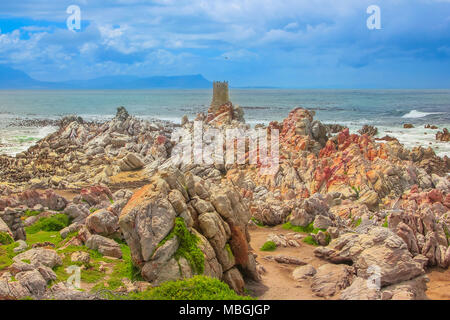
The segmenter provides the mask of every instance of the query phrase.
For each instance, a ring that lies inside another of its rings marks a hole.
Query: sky
[[[114,1],[96,0],[22,0],[0,2],[0,63],[24,71],[37,80],[48,81],[79,80],[111,75],[132,75],[141,76],[201,74],[209,80],[228,80],[231,86],[264,86],[298,88],[450,88],[450,0],[201,0],[118,0]],[[72,15],[66,11],[70,5],[79,6],[81,15],[81,29],[68,30],[67,20]],[[368,29],[367,24],[369,5],[377,5],[380,9],[381,29]]]

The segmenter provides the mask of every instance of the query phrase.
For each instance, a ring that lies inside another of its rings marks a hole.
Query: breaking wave
[[[402,118],[420,118],[425,117],[429,115],[436,114],[442,114],[442,112],[422,112],[415,110],[413,110],[402,116]]]

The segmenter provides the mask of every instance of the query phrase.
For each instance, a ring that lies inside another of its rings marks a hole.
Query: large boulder
[[[351,263],[355,269],[358,277],[366,279],[378,275],[381,287],[388,285],[398,283],[402,281],[409,280],[421,275],[425,272],[420,262],[415,260],[409,251],[407,246],[403,240],[389,229],[381,227],[376,227],[369,230],[367,234],[347,233],[332,241],[328,247],[320,247],[314,250],[315,255],[335,263]]]
[[[317,273],[317,270],[311,265],[308,264],[303,266],[298,267],[293,271],[292,275],[294,279],[294,280],[299,281],[312,277]]]
[[[98,235],[92,235],[92,236],[88,238],[86,242],[86,246],[91,249],[99,251],[102,255],[118,258],[122,258],[122,252],[120,247],[118,243],[115,241],[111,239]]]
[[[323,297],[332,297],[341,290],[349,286],[352,282],[354,274],[354,269],[346,265],[324,264],[318,268],[316,274],[313,276],[311,286],[312,291],[318,296]]]
[[[23,209],[6,207],[4,211],[0,211],[0,218],[5,224],[2,224],[2,229],[16,240],[26,240],[26,234],[23,222],[21,218],[23,214]]]
[[[313,222],[317,219],[317,225],[322,226],[326,225],[329,226],[333,225],[333,223],[329,217],[330,215],[327,200],[323,195],[317,193],[312,196],[304,201],[302,206],[293,210],[290,220],[291,224],[297,226],[306,226]],[[316,218],[319,216],[323,216],[323,218]]]
[[[127,242],[130,247],[133,263],[140,268],[142,276],[148,281],[154,283],[191,277],[201,271],[203,274],[222,279],[237,291],[241,293],[243,289],[242,273],[251,278],[258,279],[254,258],[249,251],[247,223],[250,218],[248,207],[244,203],[238,191],[228,184],[214,185],[188,172],[184,174],[177,170],[160,171],[152,176],[150,184],[135,192],[121,212],[119,219],[119,226]],[[204,255],[202,259],[191,259],[198,254]],[[186,256],[186,248],[193,251]],[[195,248],[188,242],[195,241]],[[199,260],[203,265],[199,267]]]
[[[443,200],[443,196],[436,188],[425,194],[413,192],[408,196],[412,199],[405,199],[401,204],[404,210],[397,210],[390,213],[387,220],[389,228],[395,232],[407,245],[409,251],[414,255],[421,254],[428,258],[427,265],[447,268],[449,265],[446,259],[446,251],[449,247],[449,242],[445,230],[450,227],[450,222],[445,223],[445,218],[448,214],[448,210],[441,203]],[[429,202],[434,201],[434,203]]]
[[[118,222],[118,216],[106,209],[100,209],[89,215],[86,219],[86,225],[91,233],[99,234],[105,236],[111,235],[115,233],[119,229]]]
[[[74,222],[80,222],[84,221],[89,214],[90,213],[89,208],[89,207],[86,203],[74,204],[76,203],[72,203],[68,204],[64,211],[64,213],[68,215],[72,220]]]
[[[87,204],[91,207],[95,206],[97,207],[109,207],[110,203],[113,198],[113,196],[110,190],[107,186],[102,185],[90,186],[92,187],[83,188],[80,193],[81,201],[82,202]]]
[[[140,169],[146,164],[144,162],[138,154],[134,153],[129,153],[122,159],[119,165],[121,170],[124,171],[130,171]]]
[[[36,263],[41,264],[50,268],[57,266],[62,264],[62,260],[60,256],[55,252],[57,251],[49,249],[41,248],[33,248],[18,255],[13,258],[14,262],[19,262],[29,260],[32,264]]]

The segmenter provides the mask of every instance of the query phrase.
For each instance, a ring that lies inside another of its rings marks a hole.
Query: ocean
[[[230,100],[244,109],[246,122],[250,124],[265,123],[275,120],[282,121],[294,107],[302,107],[314,110],[316,114],[315,118],[325,123],[338,123],[349,127],[351,132],[355,132],[365,124],[375,125],[379,130],[378,137],[389,135],[397,138],[409,148],[416,146],[431,146],[439,156],[450,155],[450,142],[436,142],[435,137],[436,130],[423,128],[427,124],[437,125],[441,131],[444,127],[450,128],[450,90],[332,90],[268,89],[236,89],[230,88]],[[76,114],[87,120],[106,120],[114,117],[117,106],[125,106],[129,113],[141,118],[168,120],[179,123],[182,116],[186,115],[192,120],[198,112],[206,112],[211,101],[212,91],[207,89],[185,90],[166,90],[0,90],[0,153],[12,155],[25,150],[37,141],[57,129],[51,126],[38,127],[18,125],[21,121],[35,119],[57,119],[65,115]],[[414,129],[402,129],[406,122],[414,125]]]

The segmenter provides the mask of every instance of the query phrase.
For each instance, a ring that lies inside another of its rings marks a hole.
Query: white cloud
[[[53,0],[42,0],[37,8],[33,0],[24,0],[15,2],[1,1],[0,10],[4,15],[26,17],[36,21],[50,21],[52,27],[27,25],[7,34],[0,34],[0,52],[2,60],[41,76],[48,70],[48,75],[59,65],[69,70],[73,67],[83,72],[82,76],[124,72],[173,73],[198,72],[223,69],[222,63],[226,60],[238,71],[250,63],[258,63],[285,68],[328,63],[362,65],[375,59],[374,47],[377,55],[393,56],[447,55],[450,38],[449,10],[442,1],[420,0],[378,0],[382,13],[383,30],[377,33],[368,31],[366,27],[366,8],[373,0],[348,0],[344,1],[326,0],[213,0],[128,0],[108,1],[94,0],[78,2],[82,10],[83,28],[80,32],[70,33],[65,29],[58,29],[55,25],[65,25],[66,7],[74,1],[64,1],[62,5],[55,5]],[[422,16],[423,7],[415,9],[414,4],[434,8],[433,15]],[[421,21],[421,28],[417,29],[417,21]],[[72,76],[68,73],[60,76]]]

